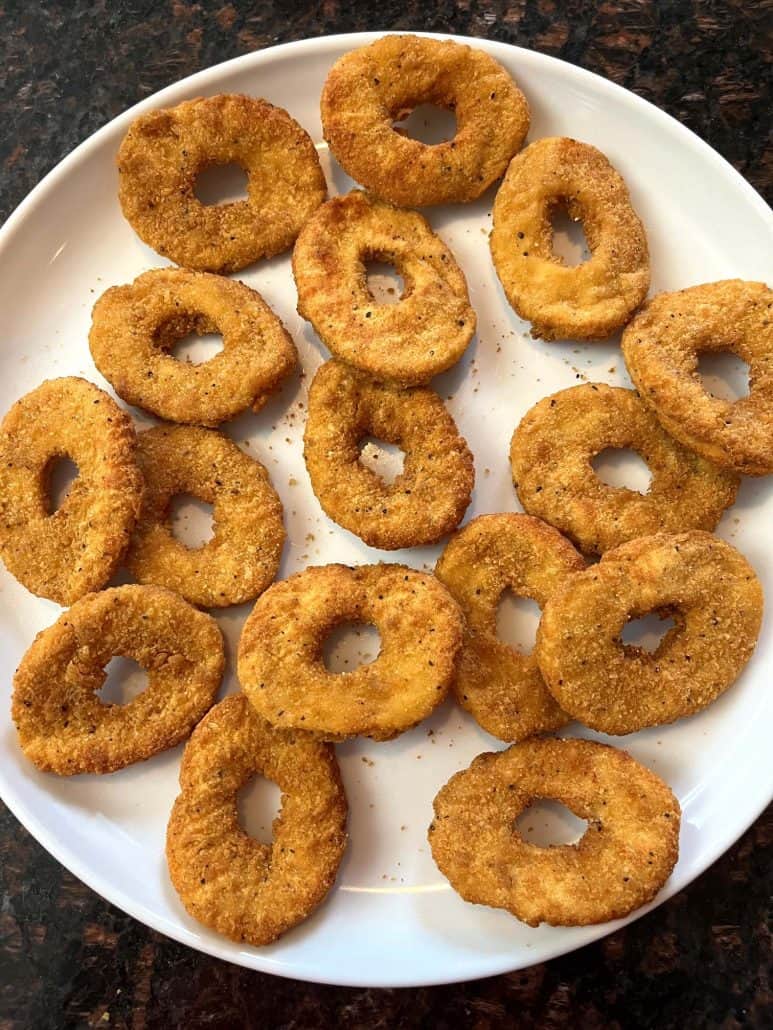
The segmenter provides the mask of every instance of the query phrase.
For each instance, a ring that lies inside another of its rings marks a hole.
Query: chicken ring
[[[390,739],[421,721],[444,699],[452,679],[462,639],[462,618],[457,605],[436,578],[393,563],[352,568],[335,564],[309,568],[273,585],[257,602],[242,631],[238,653],[238,678],[245,693],[260,715],[279,727],[306,730],[319,738],[336,742],[359,734],[377,740]],[[381,633],[381,650],[375,661],[346,673],[332,674],[324,667],[322,645],[334,626],[349,622],[374,624]]]
[[[190,916],[233,940],[258,946],[268,944],[309,916],[323,900],[332,886],[347,843],[346,824],[347,804],[333,747],[299,735],[275,729],[256,714],[243,695],[234,695],[216,705],[196,729],[186,747],[180,770],[181,792],[175,802],[167,829],[166,852],[171,880]],[[269,846],[253,839],[240,827],[237,806],[237,792],[257,774],[275,782],[282,792],[281,809],[273,824],[273,840]]]
[[[739,476],[716,467],[672,439],[634,391],[597,384],[578,385],[542,399],[524,417],[513,435],[510,456],[514,484],[523,507],[568,535],[583,551],[600,554],[638,536],[692,529],[714,530],[724,510],[734,503],[739,483]],[[592,458],[609,449],[635,449],[653,473],[647,494],[603,483],[592,467]]]
[[[666,783],[624,751],[600,743],[576,739],[530,740],[501,752],[480,754],[469,767],[453,776],[434,799],[435,817],[428,834],[434,861],[464,900],[506,910],[529,925],[575,926],[601,923],[625,916],[653,899],[670,875],[679,855],[680,805]],[[524,840],[514,823],[534,802],[543,799],[557,801],[589,825],[577,843],[541,847]]]
[[[307,133],[286,111],[258,98],[226,94],[186,101],[170,109],[154,110],[140,116],[131,125],[118,152],[119,198],[124,215],[140,238],[158,253],[187,268],[221,273],[237,271],[260,259],[278,254],[290,248],[306,218],[325,200],[327,189],[315,147]],[[206,206],[195,195],[196,180],[206,168],[233,164],[240,166],[247,175],[247,200]]]
[[[450,251],[419,213],[397,209],[357,191],[328,201],[308,220],[295,245],[292,263],[298,294],[298,312],[312,324],[323,343],[334,355],[371,374],[405,386],[422,384],[457,362],[475,333],[476,317],[469,301],[465,277]],[[366,261],[383,261],[394,265],[404,280],[404,292],[396,304],[378,304],[368,288]]]
[[[135,460],[136,436],[130,417],[104,392],[82,378],[68,377],[47,381],[17,401],[5,417],[0,428],[0,553],[9,571],[30,591],[66,606],[91,591],[101,589],[116,570],[126,550],[142,501],[142,478]],[[78,474],[61,506],[52,513],[49,492],[50,472],[57,459],[68,457],[77,465]]]
[[[167,587],[195,605],[215,607],[240,604],[261,594],[276,576],[285,537],[282,506],[263,466],[241,451],[233,441],[213,430],[190,426],[159,426],[139,434],[138,459],[146,484],[143,504],[125,563],[137,582]],[[185,493],[213,505],[213,538],[199,548],[189,548],[173,537],[169,521],[171,498]]]
[[[127,585],[84,596],[48,628],[40,632],[24,656],[14,678],[12,713],[23,752],[40,769],[63,775],[82,773],[108,773],[148,758],[183,741],[211,706],[219,689],[224,665],[223,639],[216,622],[169,591],[154,587]],[[148,687],[127,704],[105,704],[96,695],[106,680],[105,665],[117,655],[131,657],[148,672]]]
[[[477,517],[451,538],[438,562],[435,573],[460,606],[465,619],[464,641],[453,688],[457,700],[487,732],[502,740],[515,741],[563,726],[569,719],[546,689],[533,654],[525,654],[505,643],[497,635],[497,607],[504,591],[510,588],[517,596],[528,597],[543,606],[554,589],[570,574],[585,569],[585,562],[569,542],[551,527],[531,516],[518,514],[496,514]]]
[[[606,338],[622,327],[645,298],[650,282],[649,254],[644,228],[632,206],[625,182],[603,154],[595,148],[567,137],[538,139],[512,161],[495,200],[490,244],[495,267],[509,302],[520,316],[532,322],[532,336],[548,340],[572,338],[585,340]],[[552,212],[560,205],[565,205],[571,219],[582,221],[591,257],[583,264],[570,268],[553,250]]]
[[[474,459],[440,397],[428,388],[402,389],[376,382],[368,376],[337,361],[330,361],[319,368],[310,387],[303,453],[314,491],[328,516],[375,548],[392,549],[432,544],[458,525],[468,506],[474,484]],[[399,446],[405,453],[404,471],[390,485],[360,462],[360,443],[368,434]]]
[[[345,55],[330,69],[321,98],[323,132],[335,157],[350,176],[389,202],[409,207],[473,201],[504,173],[511,158],[521,147],[530,125],[527,101],[503,66],[482,50],[458,43],[406,35],[389,35]],[[431,104],[454,112],[458,126],[454,138],[432,146],[402,134],[392,123],[403,119],[419,104]]]
[[[89,343],[96,366],[124,400],[171,422],[216,426],[250,407],[257,412],[298,363],[294,344],[280,321],[259,294],[243,284],[214,275],[166,268],[149,270],[129,284],[108,289],[95,304]],[[168,351],[187,334],[222,333],[223,351],[197,365],[177,360]]]
[[[559,586],[544,607],[537,635],[537,661],[548,688],[564,710],[593,730],[618,735],[672,722],[703,709],[723,693],[736,679],[753,653],[760,630],[763,602],[762,588],[753,569],[739,552],[724,541],[698,530],[675,535],[662,534],[636,539],[606,553],[598,563]],[[675,621],[654,651],[621,643],[621,632],[627,622],[655,611]]]
[[[765,283],[728,280],[657,295],[633,320],[623,335],[622,348],[627,368],[644,401],[651,406],[667,432],[703,457],[725,467],[756,477],[773,473],[773,292]],[[733,402],[708,394],[697,372],[699,355],[708,352],[732,352],[749,365],[749,395]]]

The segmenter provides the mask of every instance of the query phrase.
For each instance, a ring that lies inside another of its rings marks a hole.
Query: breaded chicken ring
[[[465,618],[464,642],[453,687],[456,699],[486,731],[502,740],[514,741],[561,727],[569,720],[544,685],[534,654],[523,654],[500,639],[497,634],[497,607],[503,592],[509,588],[516,596],[529,597],[543,607],[551,593],[569,574],[585,569],[585,561],[559,532],[534,517],[518,514],[481,515],[452,536],[438,562],[435,573],[460,606]]]
[[[418,212],[399,210],[357,191],[328,201],[310,219],[299,236],[293,252],[293,270],[298,292],[298,312],[310,322],[322,341],[334,355],[379,378],[405,385],[419,385],[458,362],[474,334],[477,320],[469,301],[466,280],[449,249]],[[404,280],[404,292],[396,304],[378,304],[368,289],[366,266],[368,259],[393,264]]]
[[[578,385],[542,399],[524,417],[513,435],[510,453],[513,481],[523,508],[570,536],[584,552],[599,554],[636,537],[690,529],[714,530],[724,510],[734,503],[739,483],[738,476],[715,466],[673,440],[634,391],[597,384]],[[602,482],[591,465],[593,458],[606,449],[634,449],[652,472],[652,480],[646,494]]]
[[[136,438],[130,417],[107,394],[85,379],[67,377],[49,380],[17,401],[6,415],[0,428],[0,553],[9,571],[30,591],[65,606],[105,585],[122,560],[140,508],[143,486],[135,458]],[[49,473],[57,459],[68,457],[78,466],[78,474],[61,506],[53,513],[50,508]]]
[[[118,152],[119,197],[124,216],[145,243],[175,263],[194,270],[224,273],[237,271],[258,260],[288,250],[306,219],[326,197],[326,185],[314,144],[303,128],[284,110],[258,98],[227,94],[186,101],[172,108],[152,111],[138,117],[131,125]],[[239,165],[247,175],[247,200],[207,206],[194,195],[198,175],[210,166]]]
[[[186,747],[180,770],[181,792],[175,802],[167,829],[166,852],[171,880],[190,916],[232,940],[258,946],[267,945],[309,916],[323,900],[332,886],[347,843],[346,824],[347,804],[333,748],[303,735],[277,730],[258,716],[243,695],[234,695],[218,703],[196,729]],[[257,774],[275,782],[282,792],[281,809],[273,824],[272,844],[261,844],[241,829],[237,807],[237,792]]]
[[[149,270],[127,285],[109,288],[94,305],[89,343],[96,367],[125,401],[169,421],[214,426],[250,408],[257,412],[298,364],[294,344],[280,321],[257,292],[240,283],[213,275],[166,268]],[[222,333],[223,351],[197,365],[177,360],[168,351],[189,333]]]
[[[443,787],[434,801],[435,816],[428,835],[435,863],[465,901],[504,909],[529,925],[577,926],[599,923],[623,917],[653,899],[669,877],[678,858],[681,811],[677,799],[661,779],[622,750],[591,741],[575,739],[545,739],[516,744],[503,752],[482,754]],[[525,841],[514,824],[520,815],[539,799],[555,800],[589,825],[577,843],[541,847]]]
[[[231,440],[216,431],[192,426],[161,426],[139,433],[137,458],[146,483],[143,504],[125,563],[137,582],[167,587],[197,606],[219,607],[240,604],[258,596],[273,581],[278,569],[285,537],[282,506],[263,466],[240,450]],[[213,506],[213,537],[199,548],[189,548],[173,536],[169,522],[171,500],[179,494],[189,494]]]
[[[245,693],[260,715],[281,728],[303,729],[322,739],[335,741],[362,734],[376,740],[390,739],[421,721],[443,700],[450,685],[462,639],[462,617],[456,604],[436,578],[395,563],[351,568],[336,564],[309,568],[273,585],[259,598],[242,631],[238,653],[238,678]],[[381,650],[375,661],[346,673],[334,674],[326,671],[321,648],[334,626],[348,622],[374,624],[381,635]]]
[[[375,548],[392,549],[432,544],[458,525],[470,501],[474,480],[473,457],[439,396],[427,388],[401,389],[374,381],[368,376],[337,361],[330,361],[319,368],[310,387],[304,443],[304,456],[314,492],[328,516]],[[390,485],[360,462],[360,444],[368,434],[399,446],[405,453],[404,470]]]
[[[711,462],[755,477],[773,472],[773,292],[765,283],[727,280],[656,296],[634,319],[623,335],[622,348],[627,368],[644,401],[651,406],[667,432]],[[697,372],[699,355],[706,352],[732,352],[749,365],[749,395],[733,402],[708,394]]]
[[[84,596],[37,637],[24,656],[14,678],[12,713],[24,755],[40,769],[63,775],[112,772],[174,746],[186,738],[213,703],[221,681],[224,664],[223,640],[216,622],[169,591],[154,587],[127,585]],[[104,704],[97,695],[105,680],[105,665],[118,655],[132,658],[148,672],[148,687],[127,704]]]
[[[495,200],[490,243],[494,264],[509,303],[521,317],[532,322],[532,336],[546,339],[604,339],[623,327],[646,296],[650,281],[648,248],[644,227],[633,208],[623,179],[600,151],[590,145],[566,137],[539,139],[512,160]],[[552,211],[562,203],[573,220],[581,220],[591,255],[588,261],[570,268],[553,251]]]
[[[536,659],[550,691],[564,710],[587,726],[603,733],[618,735],[672,722],[712,704],[736,679],[752,655],[760,630],[763,604],[762,588],[753,568],[735,548],[708,533],[693,531],[676,535],[660,534],[637,539],[606,553],[598,563],[561,584],[545,604],[537,635]],[[674,622],[653,652],[621,643],[621,633],[626,622],[656,611],[671,617]]]
[[[390,35],[344,55],[331,69],[322,92],[321,111],[324,135],[335,157],[350,176],[387,201],[409,207],[473,201],[503,174],[511,157],[520,149],[529,127],[528,103],[506,70],[486,52],[452,41],[442,41],[409,35]],[[451,111],[456,115],[457,131],[453,139],[429,146],[402,133],[393,126],[420,104],[432,104]]]

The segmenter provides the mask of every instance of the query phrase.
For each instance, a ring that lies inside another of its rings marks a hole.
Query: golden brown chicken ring
[[[181,792],[175,802],[167,829],[166,852],[171,880],[190,916],[233,940],[259,946],[268,944],[310,915],[324,899],[333,884],[347,843],[346,826],[347,804],[333,748],[303,735],[277,730],[260,718],[243,695],[234,695],[217,704],[196,729],[186,747],[180,770]],[[236,795],[257,774],[275,782],[282,792],[281,811],[273,822],[273,842],[266,846],[246,834],[239,824]]]
[[[579,739],[529,740],[501,752],[478,755],[469,768],[454,775],[436,796],[429,839],[435,863],[465,901],[505,909],[531,927],[544,923],[560,926],[589,925],[623,917],[653,899],[669,877],[678,858],[681,812],[677,799],[662,780],[623,751],[603,744]],[[540,799],[555,800],[589,824],[581,839],[574,844],[540,847],[523,840],[514,823],[529,806]]]
[[[135,458],[136,438],[130,417],[105,392],[85,380],[73,376],[46,381],[14,404],[0,426],[0,553],[9,571],[30,591],[65,606],[106,584],[124,556],[140,507],[143,485]],[[79,470],[61,506],[52,513],[49,492],[50,473],[57,459],[70,458]]]
[[[599,562],[560,586],[545,605],[537,636],[536,657],[547,686],[562,708],[587,726],[603,733],[620,735],[671,722],[707,707],[735,681],[753,652],[760,630],[763,602],[762,589],[754,570],[734,547],[708,533],[693,531],[675,535],[661,534],[637,539],[606,553]],[[627,622],[655,611],[675,620],[654,651],[621,643],[621,632]]]
[[[521,317],[532,322],[532,336],[546,339],[604,339],[622,327],[645,298],[650,282],[648,247],[643,225],[632,207],[626,184],[604,155],[594,147],[567,137],[538,139],[512,160],[495,200],[490,244],[495,267],[509,303]],[[591,255],[588,261],[570,268],[553,250],[552,212],[558,205],[565,205],[572,220],[581,220]]]
[[[502,740],[514,741],[562,727],[569,719],[545,687],[534,654],[524,654],[502,641],[497,634],[497,607],[504,591],[509,588],[516,596],[529,597],[542,607],[556,587],[570,575],[585,568],[585,561],[559,532],[534,517],[518,514],[496,514],[477,517],[452,536],[437,564],[436,575],[460,606],[465,619],[464,641],[453,688],[457,700],[487,732]]]
[[[139,434],[137,458],[146,483],[143,504],[125,563],[137,582],[169,588],[198,606],[219,607],[242,603],[258,596],[276,577],[285,537],[282,506],[263,466],[240,450],[231,440],[216,431],[192,426],[158,426]],[[169,522],[171,499],[185,493],[213,506],[213,537],[199,548],[189,548],[173,536]]]
[[[84,596],[37,637],[24,656],[14,678],[12,713],[23,752],[40,769],[63,775],[112,772],[171,748],[185,739],[212,704],[219,688],[224,666],[223,640],[216,622],[169,591],[154,587],[127,585]],[[131,657],[148,672],[148,688],[126,704],[106,704],[96,695],[106,681],[105,666],[115,656]]]
[[[258,260],[288,250],[306,219],[325,198],[328,191],[314,144],[303,128],[284,110],[258,98],[227,94],[186,101],[172,108],[151,111],[133,120],[118,153],[119,197],[124,216],[145,243],[177,264],[194,270],[224,273],[237,271]],[[247,200],[206,206],[194,192],[199,174],[210,166],[239,165],[247,175]]]
[[[632,539],[657,533],[693,529],[714,530],[724,510],[734,503],[739,483],[738,476],[715,466],[673,440],[634,391],[594,383],[576,386],[542,399],[525,415],[513,435],[510,453],[513,481],[524,509],[567,534],[585,552],[599,554]],[[590,462],[605,449],[628,449],[636,450],[651,471],[652,479],[646,494],[602,482]]]
[[[309,391],[307,420],[304,439],[304,456],[314,492],[328,516],[375,548],[392,549],[432,544],[458,525],[468,506],[474,484],[473,457],[439,396],[427,388],[400,389],[380,382],[335,360],[319,367]],[[390,485],[360,461],[360,445],[368,434],[398,446],[405,452],[404,470]]]
[[[419,723],[444,699],[451,681],[462,640],[462,619],[459,609],[444,587],[434,577],[397,564],[366,565],[353,568],[335,564],[307,569],[273,585],[258,600],[243,629],[238,649],[238,674],[240,685],[259,715],[280,728],[304,729],[320,739],[336,741],[359,735],[378,740],[389,739]],[[334,627],[347,622],[374,624],[382,637],[378,658],[347,673],[333,674],[326,669],[322,655],[323,643]]]
[[[644,401],[651,406],[667,432],[708,460],[745,474],[757,476],[773,473],[773,292],[765,283],[729,279],[656,296],[634,319],[623,335],[622,348],[628,370]],[[749,365],[749,394],[733,402],[708,394],[697,373],[699,356],[707,352],[732,352]]]
[[[452,253],[418,212],[401,210],[356,191],[328,201],[311,217],[298,237],[293,253],[293,270],[298,290],[298,312],[311,323],[323,343],[335,356],[379,378],[405,385],[419,385],[458,362],[474,334],[477,320],[469,301],[466,280]],[[396,267],[404,282],[404,292],[396,304],[377,303],[368,288],[366,264],[369,260],[386,262]]]
[[[321,111],[324,135],[335,157],[350,176],[385,200],[408,207],[475,201],[504,172],[512,155],[520,149],[529,127],[529,110],[526,100],[506,70],[485,51],[452,41],[442,41],[409,35],[390,35],[344,55],[331,69],[322,92]],[[420,104],[430,104],[455,112],[457,128],[455,138],[430,146],[399,132],[393,125]]]
[[[215,426],[251,407],[257,412],[297,365],[295,346],[279,320],[257,292],[240,283],[216,275],[166,268],[149,270],[127,285],[112,287],[101,296],[94,307],[89,343],[96,366],[124,400],[171,422]],[[189,333],[221,333],[223,340],[223,351],[198,365],[176,360],[168,351]]]

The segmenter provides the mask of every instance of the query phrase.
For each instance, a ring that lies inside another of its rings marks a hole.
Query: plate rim
[[[168,84],[109,120],[62,158],[32,189],[0,227],[0,263],[5,259],[7,247],[27,216],[82,162],[110,135],[122,131],[141,113],[176,101],[175,94],[188,94],[199,88],[206,91],[209,85],[226,75],[279,61],[291,50],[298,58],[307,50],[320,51],[357,48],[387,35],[412,35],[454,41],[510,55],[515,50],[516,58],[539,65],[542,61],[558,66],[565,76],[632,103],[681,142],[688,143],[739,190],[773,234],[773,212],[759,192],[713,147],[667,112],[646,99],[599,74],[552,55],[484,37],[404,29],[330,34],[280,43],[223,61]],[[353,987],[401,988],[450,984],[520,970],[561,956],[595,942],[651,912],[702,875],[748,830],[773,798],[773,783],[734,825],[708,852],[707,858],[677,884],[671,878],[651,903],[620,920],[584,928],[583,940],[565,939],[533,959],[526,955],[523,961],[503,955],[479,957],[475,963],[468,959],[466,972],[443,977],[393,976],[382,979],[339,976],[332,978],[266,954],[256,947],[235,956],[226,950],[233,942],[221,943],[204,938],[192,939],[193,934],[180,923],[170,923],[88,868],[51,834],[38,816],[27,810],[0,769],[0,795],[12,814],[50,855],[99,896],[153,930],[202,953],[250,969],[314,983]]]

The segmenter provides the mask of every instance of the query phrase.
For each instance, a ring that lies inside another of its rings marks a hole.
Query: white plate
[[[422,726],[388,744],[359,741],[338,748],[351,809],[349,850],[330,898],[314,917],[268,949],[241,947],[203,929],[186,915],[168,880],[163,853],[165,824],[176,789],[180,749],[111,776],[64,779],[39,773],[21,757],[9,715],[11,673],[36,631],[55,620],[59,608],[31,596],[3,571],[0,575],[0,638],[5,672],[0,699],[0,792],[12,811],[51,853],[96,891],[143,922],[195,948],[248,967],[307,980],[353,985],[418,985],[477,978],[530,965],[596,940],[621,923],[580,929],[528,928],[502,912],[465,904],[432,863],[425,835],[436,790],[481,751],[502,747],[449,702]],[[15,212],[0,234],[0,300],[5,340],[0,352],[0,410],[45,378],[77,373],[106,386],[91,362],[86,340],[92,304],[102,290],[163,262],[140,242],[120,214],[114,161],[119,142],[136,114],[201,94],[241,90],[284,106],[320,141],[318,99],[325,75],[338,56],[377,37],[361,34],[287,44],[225,63],[162,91],[99,131],[59,165]],[[623,174],[648,231],[655,291],[727,277],[763,278],[770,269],[773,220],[763,201],[724,160],[670,117],[611,83],[553,58],[476,38],[470,41],[507,66],[527,95],[533,116],[530,138],[567,134],[599,146]],[[492,190],[477,204],[430,210],[430,221],[455,252],[467,276],[480,330],[462,365],[435,381],[476,456],[477,487],[469,515],[517,509],[507,459],[510,434],[525,411],[543,395],[587,378],[628,385],[617,345],[538,344],[506,304],[493,272],[487,244]],[[769,742],[771,638],[766,625],[758,651],[738,683],[704,713],[675,725],[617,741],[670,782],[684,808],[680,859],[658,903],[689,883],[741,834],[769,800],[773,757]],[[281,575],[314,563],[398,560],[423,568],[434,563],[438,548],[388,554],[373,551],[325,518],[311,491],[301,455],[306,387],[324,352],[298,314],[288,255],[240,274],[278,311],[298,345],[305,374],[259,415],[241,417],[228,431],[267,466],[284,503],[289,537]],[[773,597],[773,562],[769,541],[773,502],[768,481],[745,481],[737,505],[723,520],[719,531],[749,557]],[[217,615],[233,652],[246,607]],[[319,150],[333,191],[344,192],[350,185],[319,142]],[[266,792],[251,799],[264,824],[271,815]]]

